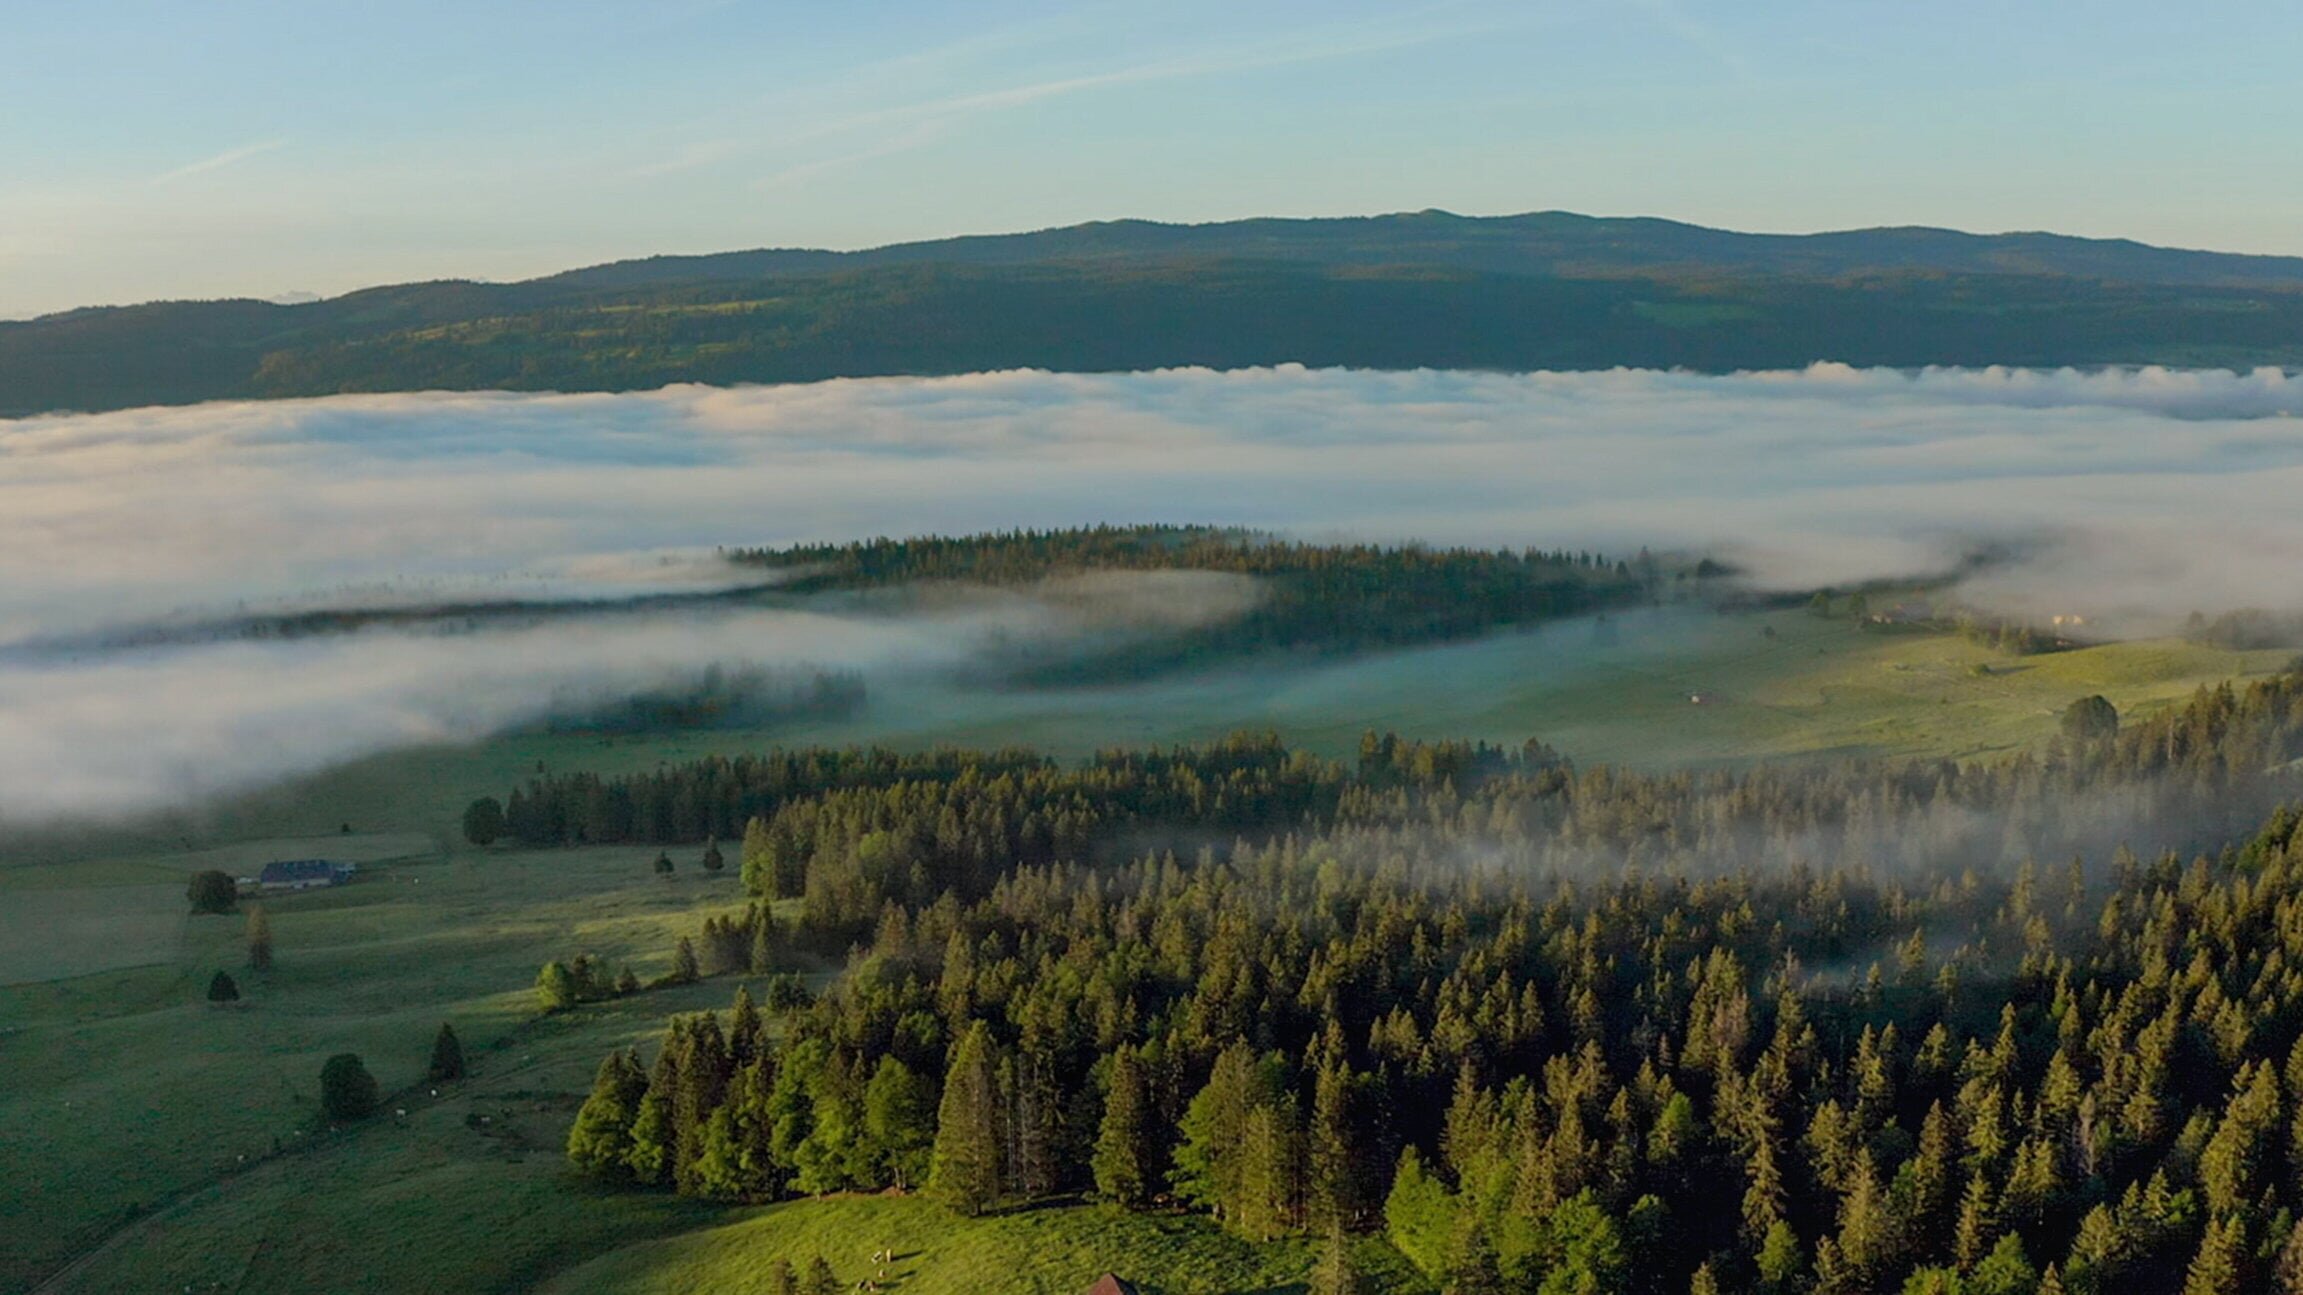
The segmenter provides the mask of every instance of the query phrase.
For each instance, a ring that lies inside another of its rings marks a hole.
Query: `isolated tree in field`
[[[373,1113],[378,1103],[379,1092],[377,1083],[356,1054],[342,1053],[333,1056],[324,1064],[320,1079],[322,1109],[331,1121],[341,1123],[362,1119]]]
[[[436,1037],[427,1074],[431,1082],[444,1082],[462,1078],[465,1073],[465,1060],[459,1040],[449,1023],[444,1021]]]
[[[769,1265],[767,1286],[769,1295],[799,1295],[799,1284],[798,1277],[789,1259],[777,1258]]]
[[[707,837],[706,846],[700,861],[702,868],[710,873],[717,874],[724,868],[725,859],[715,837]]]
[[[233,911],[237,902],[237,883],[229,874],[215,870],[205,870],[192,874],[188,888],[188,898],[193,914],[221,914]]]
[[[544,964],[540,971],[535,986],[540,1008],[547,1013],[563,1011],[576,1005],[578,997],[574,978],[565,963],[555,960]]]
[[[1001,1108],[996,1051],[986,1023],[977,1019],[957,1046],[949,1068],[939,1108],[927,1190],[930,1197],[965,1215],[979,1215],[1000,1197],[1002,1140],[999,1119]]]
[[[575,1168],[595,1176],[622,1181],[631,1175],[632,1128],[648,1083],[635,1053],[625,1050],[612,1053],[599,1065],[592,1088],[571,1127],[566,1148],[567,1158]]]
[[[506,828],[505,816],[502,804],[495,797],[482,797],[472,802],[462,814],[462,828],[465,839],[475,846],[486,847],[504,835]]]
[[[692,983],[701,978],[700,966],[691,940],[683,935],[676,945],[670,978],[675,983]]]
[[[673,876],[675,869],[674,863],[667,852],[660,852],[653,864],[653,869],[656,874],[667,878]]]
[[[240,997],[236,982],[225,972],[219,969],[212,978],[207,991],[207,1000],[214,1003],[236,1002]]]
[[[627,965],[620,969],[614,983],[614,992],[620,996],[628,995],[638,992],[641,987],[640,981],[631,967]]]
[[[1149,1100],[1144,1077],[1135,1049],[1123,1046],[1115,1053],[1102,1122],[1091,1165],[1097,1190],[1105,1198],[1133,1210],[1149,1201],[1156,1178],[1152,1160]]]
[[[268,972],[273,966],[273,939],[268,915],[261,905],[250,907],[246,923],[246,936],[249,967],[261,972]]]
[[[827,1260],[819,1254],[812,1259],[807,1273],[805,1295],[840,1295],[841,1289],[840,1284]]]
[[[2094,743],[2117,736],[2120,720],[2116,707],[2101,695],[2092,695],[2073,702],[2062,714],[2061,731],[2066,740],[2076,743]]]

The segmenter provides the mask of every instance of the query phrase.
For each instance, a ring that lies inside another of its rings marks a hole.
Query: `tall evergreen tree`
[[[566,1156],[575,1168],[593,1176],[621,1180],[634,1176],[632,1129],[648,1082],[636,1055],[628,1050],[610,1053],[599,1066],[589,1095],[577,1114],[567,1139]]]
[[[443,1022],[436,1037],[427,1071],[427,1078],[432,1082],[448,1082],[464,1077],[466,1070],[465,1058],[458,1038],[449,1023]]]
[[[539,972],[535,986],[538,1004],[541,1010],[547,1013],[563,1011],[576,1005],[578,997],[575,981],[567,965],[557,959],[544,964]]]
[[[1135,1048],[1122,1045],[1114,1054],[1105,1104],[1092,1163],[1093,1177],[1099,1195],[1132,1210],[1149,1202],[1157,1176],[1153,1153],[1152,1114],[1142,1067]]]
[[[1308,1295],[1366,1295],[1366,1280],[1353,1254],[1349,1240],[1341,1230],[1330,1230],[1322,1246],[1320,1257],[1310,1275]]]
[[[938,1113],[927,1187],[928,1196],[965,1215],[979,1215],[999,1199],[1003,1190],[1001,1099],[997,1049],[986,1024],[979,1020],[961,1037],[948,1068]]]
[[[212,1003],[225,1003],[237,1001],[240,997],[236,983],[226,972],[219,970],[213,976],[207,989],[207,999]]]

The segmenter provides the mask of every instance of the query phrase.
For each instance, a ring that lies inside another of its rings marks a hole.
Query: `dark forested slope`
[[[387,286],[293,307],[231,300],[83,310],[0,326],[0,415],[202,400],[421,389],[620,390],[679,382],[767,382],[1030,367],[1085,371],[1275,364],[1514,369],[1653,366],[1715,371],[1810,364],[2303,365],[2303,260],[2181,251],[2118,241],[1904,229],[1801,236],[1745,235],[1653,220],[1601,220],[1555,213],[1486,219],[1423,213],[1366,219],[1173,226],[1131,221],[842,253],[776,250],[629,261],[511,285],[450,282]]]

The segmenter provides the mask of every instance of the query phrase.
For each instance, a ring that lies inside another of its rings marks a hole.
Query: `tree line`
[[[2303,681],[2284,676],[2107,730],[2097,709],[2041,754],[1981,767],[1860,765],[1708,775],[1580,771],[1548,752],[1369,738],[1350,769],[1250,738],[1184,751],[1109,753],[1077,771],[1013,760],[1007,780],[1104,807],[1080,842],[986,871],[968,850],[854,859],[875,796],[897,814],[917,783],[835,787],[775,808],[835,823],[793,868],[752,873],[764,900],[715,927],[726,951],[762,938],[849,960],[829,993],[673,1018],[654,1055],[611,1054],[569,1137],[570,1161],[606,1179],[721,1199],[914,1186],[967,1213],[1058,1194],[1091,1193],[1124,1208],[1202,1210],[1245,1237],[1376,1230],[1450,1290],[2063,1293],[2303,1289],[2303,1240],[2303,813],[2276,806],[2303,733]],[[2021,862],[2019,819],[2120,803],[2194,813],[2200,856],[2105,851],[2088,864]],[[1241,793],[1218,841],[1207,776],[1228,766]],[[1209,840],[1195,850],[1128,849],[1159,823]],[[1929,835],[1955,808],[1989,828]],[[1909,858],[1912,832],[1947,844],[1929,860]]]

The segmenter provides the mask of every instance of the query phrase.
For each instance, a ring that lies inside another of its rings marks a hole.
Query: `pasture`
[[[1312,1261],[1304,1244],[1248,1250],[1197,1218],[1117,1217],[1093,1207],[1045,1208],[964,1224],[913,1198],[839,1198],[740,1211],[585,1188],[563,1171],[559,1146],[600,1056],[654,1036],[668,1011],[726,1006],[733,980],[662,990],[537,1019],[529,987],[541,962],[586,950],[648,978],[664,970],[674,938],[742,900],[733,868],[708,878],[684,849],[671,882],[650,875],[653,848],[476,851],[455,837],[462,806],[540,771],[630,771],[706,754],[802,743],[1029,744],[1072,758],[1109,745],[1187,741],[1256,726],[1341,757],[1367,728],[1512,743],[1538,736],[1580,761],[1671,767],[1849,752],[1974,758],[2046,740],[2071,699],[2099,691],[2131,715],[2284,663],[2287,653],[2231,653],[2174,642],[2137,642],[2017,660],[1953,638],[1781,612],[1724,616],[1673,612],[1349,660],[1317,659],[1123,686],[1039,691],[972,689],[924,679],[876,685],[863,713],[782,728],[618,736],[543,734],[375,757],[237,801],[84,838],[43,841],[0,857],[0,1105],[12,1172],[0,1178],[0,1289],[25,1289],[72,1261],[48,1290],[526,1290],[633,1292],[764,1289],[767,1260],[825,1253],[848,1282],[881,1244],[913,1251],[901,1291],[1066,1292],[1111,1266],[1167,1292],[1290,1289]],[[313,854],[362,862],[350,886],[269,900],[278,965],[268,974],[245,968],[242,918],[185,915],[185,875]],[[330,1133],[316,1111],[320,1062],[337,1051],[357,1051],[390,1095],[384,1117]],[[476,1075],[434,1096],[417,1085],[440,1021],[456,1025]],[[203,990],[218,968],[239,980],[243,1003],[211,1008]],[[1371,1244],[1370,1264],[1399,1262]]]

